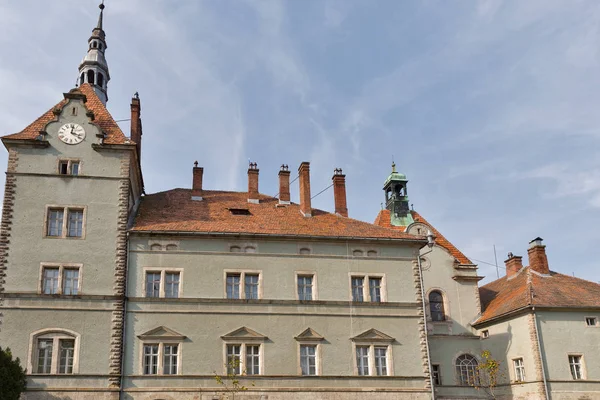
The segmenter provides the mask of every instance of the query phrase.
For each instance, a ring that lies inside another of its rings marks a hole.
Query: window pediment
[[[224,340],[241,340],[245,341],[252,340],[263,341],[269,338],[249,328],[245,327],[242,327],[220,337]]]
[[[395,341],[395,338],[385,334],[375,329],[371,329],[350,339],[355,342],[370,342],[368,343],[377,342],[390,343]]]
[[[311,328],[309,327],[297,336],[294,338],[298,341],[320,341],[324,340],[324,337]]]
[[[139,339],[146,340],[182,341],[186,339],[186,336],[179,333],[169,328],[162,326],[160,326],[137,336]]]

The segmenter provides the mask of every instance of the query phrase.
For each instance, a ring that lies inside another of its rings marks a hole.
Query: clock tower
[[[383,189],[385,192],[386,203],[386,208],[390,211],[391,223],[392,226],[410,226],[414,221],[409,206],[409,202],[407,192],[407,185],[408,181],[405,175],[396,171],[396,166],[394,162],[392,165],[392,172],[385,181]]]
[[[79,76],[78,81],[80,85],[87,83],[91,85],[99,98],[105,106],[108,100],[107,89],[107,85],[110,78],[109,70],[107,62],[105,58],[105,52],[107,47],[105,38],[106,36],[103,27],[103,11],[105,7],[103,3],[99,5],[100,11],[97,26],[93,29],[91,37],[88,40],[88,51],[79,66]]]

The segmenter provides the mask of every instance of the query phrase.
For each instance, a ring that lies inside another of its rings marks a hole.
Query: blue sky
[[[349,214],[354,218],[372,222],[383,202],[382,184],[390,171],[391,157],[410,179],[408,192],[414,207],[469,257],[493,263],[495,243],[500,265],[509,251],[526,257],[527,242],[537,236],[544,237],[552,270],[600,282],[600,252],[598,228],[600,224],[600,45],[600,3],[596,1],[527,1],[267,0],[181,1],[153,0],[106,0],[105,21],[111,77],[108,107],[115,119],[129,119],[129,102],[134,91],[140,91],[144,131],[142,162],[147,193],[191,185],[191,169],[195,159],[205,168],[205,188],[245,190],[248,159],[259,163],[261,193],[276,194],[278,166],[286,162],[294,172],[301,161],[310,161],[313,194],[330,185],[334,167],[342,167],[347,176]],[[17,132],[53,105],[76,83],[78,65],[87,48],[87,41],[98,15],[97,0],[46,1],[0,1],[0,134]],[[314,207],[332,211],[334,197],[330,189],[313,200]],[[495,268],[479,262],[480,274],[494,279]],[[292,199],[297,201],[298,187],[293,184]],[[6,165],[6,152],[1,152],[0,163]],[[129,123],[122,122],[123,131],[129,132]]]

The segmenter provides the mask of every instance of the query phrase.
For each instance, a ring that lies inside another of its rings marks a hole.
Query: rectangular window
[[[58,374],[73,374],[74,347],[74,340],[70,339],[60,339],[59,342],[60,351],[59,366]]]
[[[165,280],[165,298],[179,298],[179,293],[180,273],[178,272],[167,272]]]
[[[64,175],[65,175],[69,174],[69,170],[68,167],[69,161],[64,160],[60,160],[62,161],[59,161],[59,174]]]
[[[374,347],[375,357],[375,364],[376,374],[379,376],[387,376],[387,347]]]
[[[524,363],[522,358],[518,358],[513,360],[514,371],[515,375],[515,381],[520,382],[524,382],[525,380],[525,372]]]
[[[227,274],[226,278],[226,282],[227,298],[230,299],[240,299],[240,274]]]
[[[569,362],[571,374],[573,379],[575,380],[579,380],[583,379],[583,373],[582,356],[578,355],[569,355]]]
[[[160,291],[161,273],[159,272],[146,272],[146,297],[160,297]]]
[[[380,278],[375,278],[369,277],[369,281],[370,301],[373,302],[381,302],[381,285],[382,279]]]
[[[592,326],[590,327],[598,326],[597,318],[595,317],[586,317],[585,320],[587,326]]]
[[[68,209],[68,226],[67,233],[68,237],[83,237],[83,210],[79,209]]]
[[[47,236],[58,237],[62,237],[63,227],[64,209],[48,209],[47,226]]]
[[[71,175],[75,176],[78,175],[79,171],[79,161],[73,160],[60,160],[59,163],[59,174],[64,175]]]
[[[79,172],[79,162],[77,161],[71,161],[71,175],[77,176]]]
[[[59,276],[59,267],[44,267],[43,270],[43,283],[42,294],[58,294],[59,284],[58,286]]]
[[[260,276],[256,275],[245,274],[245,298],[248,299],[258,299],[258,293],[259,277]]]
[[[65,268],[63,271],[62,294],[67,295],[77,295],[79,287],[79,268]]]
[[[369,376],[369,346],[356,346],[356,350],[357,370],[359,376]]]
[[[317,345],[300,345],[300,359],[301,369],[302,375],[316,375],[317,355],[316,356],[317,349]]]
[[[165,344],[163,348],[163,375],[173,375],[177,374],[178,356],[178,344]]]
[[[50,373],[51,371],[53,345],[53,339],[40,339],[37,344],[38,354],[37,373]]]
[[[259,368],[260,362],[259,349],[260,349],[259,345],[246,345],[246,362],[245,366],[247,375],[256,375],[260,374],[260,366]]]
[[[231,345],[227,345],[227,374],[235,374],[239,375],[241,370],[241,345],[229,344]]]
[[[438,386],[442,384],[441,375],[441,370],[440,365],[436,364],[432,364],[432,373],[433,381],[434,385],[438,385]]]
[[[364,278],[360,277],[352,277],[351,281],[352,287],[352,300],[356,302],[363,302],[364,300],[363,289],[364,291]]]
[[[298,290],[298,300],[313,300],[312,291],[313,293],[313,276],[300,276],[300,274],[297,278]]]
[[[158,372],[158,358],[159,344],[145,344],[143,348],[143,371],[144,375],[156,375]]]

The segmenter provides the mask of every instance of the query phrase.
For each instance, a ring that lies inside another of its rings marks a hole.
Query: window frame
[[[46,205],[45,208],[43,228],[43,238],[52,239],[84,240],[86,236],[87,205],[53,205]],[[68,229],[69,211],[82,211],[82,229],[81,236],[68,236]],[[48,235],[49,219],[49,212],[55,210],[62,210],[63,212],[62,228],[61,235]]]
[[[518,382],[521,383],[526,381],[526,374],[524,362],[524,358],[522,357],[514,357],[516,358],[512,358],[513,370],[514,378],[514,382]],[[520,362],[520,365],[518,365],[518,362]],[[521,374],[521,378],[520,380],[520,376]]]
[[[437,363],[432,363],[431,365],[432,369],[431,373],[432,375],[432,379],[434,386],[441,386],[443,381],[442,382],[441,364]]]
[[[240,361],[239,368],[240,372],[236,375],[245,376],[249,376],[264,375],[264,339],[254,339],[241,337],[237,340],[228,338],[223,340],[223,373],[228,375],[228,346],[240,346]],[[259,350],[258,354],[259,360],[259,374],[248,374],[246,366],[247,346],[258,346]]]
[[[64,376],[79,374],[80,334],[71,330],[62,328],[46,328],[30,333],[29,346],[27,365],[27,370],[30,375],[55,375]],[[53,346],[50,373],[37,373],[38,361],[38,344],[39,340],[52,340]],[[72,373],[59,373],[60,361],[60,340],[74,340],[73,353]]]
[[[223,272],[223,289],[224,299],[229,300],[258,300],[263,299],[263,275],[262,270],[238,269],[225,269]],[[258,275],[258,280],[257,299],[246,299],[245,278],[247,274],[250,275]],[[227,275],[239,275],[240,279],[239,298],[227,298]]]
[[[63,263],[41,262],[39,272],[38,286],[37,293],[41,295],[52,296],[60,295],[69,296],[78,296],[82,295],[83,271],[83,264],[79,263]],[[44,270],[47,268],[58,268],[59,272],[58,277],[58,292],[54,294],[44,294]],[[63,294],[64,272],[72,269],[77,269],[79,273],[78,280],[78,290],[77,294]]]
[[[317,275],[316,271],[294,271],[295,295],[296,300],[301,301],[313,301],[318,300],[318,294]],[[298,291],[298,279],[301,277],[312,277],[312,300],[301,300]]]
[[[462,370],[459,374],[457,362],[460,358],[464,356],[468,356],[475,360],[476,364],[474,367],[474,371],[473,376],[479,381],[479,371],[476,367],[480,365],[480,361],[477,357],[470,353],[466,352],[463,352],[454,358],[453,366],[455,375],[456,385],[464,387],[472,387],[473,382],[468,382],[465,384],[462,379]]]
[[[586,327],[591,328],[596,328],[600,327],[600,325],[598,317],[594,316],[585,316],[584,319],[584,321],[586,325]],[[592,320],[593,324],[588,324],[588,320]]]
[[[348,274],[349,278],[348,282],[349,288],[349,300],[354,303],[383,303],[387,302],[387,290],[386,273],[369,273],[351,272]],[[371,301],[370,284],[370,278],[381,279],[380,292],[381,300],[377,302]],[[354,300],[352,282],[353,278],[363,278],[363,289],[362,287],[363,295],[363,301]]]
[[[353,366],[353,372],[355,376],[363,377],[384,376],[394,376],[393,365],[392,343],[388,341],[359,341],[355,340],[352,344]],[[359,375],[358,371],[357,348],[364,347],[368,348],[368,375]],[[386,347],[386,375],[378,375],[377,372],[375,356],[375,348],[381,348]]]
[[[448,297],[446,293],[442,288],[436,287],[431,287],[426,293],[426,317],[428,322],[435,324],[440,324],[440,325],[453,323],[452,322],[450,310],[450,303]],[[437,292],[441,294],[443,303],[444,320],[440,321],[434,321],[432,317],[431,310],[431,306],[430,302],[429,297],[432,292]]]
[[[140,375],[145,376],[173,376],[182,375],[182,350],[183,342],[178,340],[168,339],[159,339],[161,338],[151,339],[140,339],[139,361],[138,368],[139,366]],[[145,364],[144,363],[144,347],[158,344],[157,363],[157,374],[145,374],[144,371]],[[173,346],[177,346],[177,374],[164,374],[164,346]]]
[[[158,267],[143,267],[142,286],[142,293],[144,298],[178,299],[183,297],[183,279],[184,269],[182,268]],[[166,283],[166,273],[179,273],[179,280],[178,297],[166,297],[166,293],[165,289]],[[147,273],[160,273],[159,295],[158,297],[152,296],[147,296],[146,285]]]
[[[570,377],[572,381],[579,381],[586,380],[587,376],[584,355],[581,353],[568,353],[567,355],[569,370]],[[579,359],[579,363],[580,369],[579,371],[581,376],[579,378],[575,378],[573,375],[573,371],[571,368],[572,364],[571,361],[571,357],[578,357]]]
[[[82,163],[81,159],[77,158],[60,158],[59,160],[58,158],[57,169],[57,174],[64,177],[69,176],[77,176],[81,175],[81,171]],[[66,162],[67,164],[67,173],[62,175],[61,170],[61,164],[63,163]],[[77,174],[72,174],[72,169],[73,163],[77,163],[78,165],[78,169]]]

